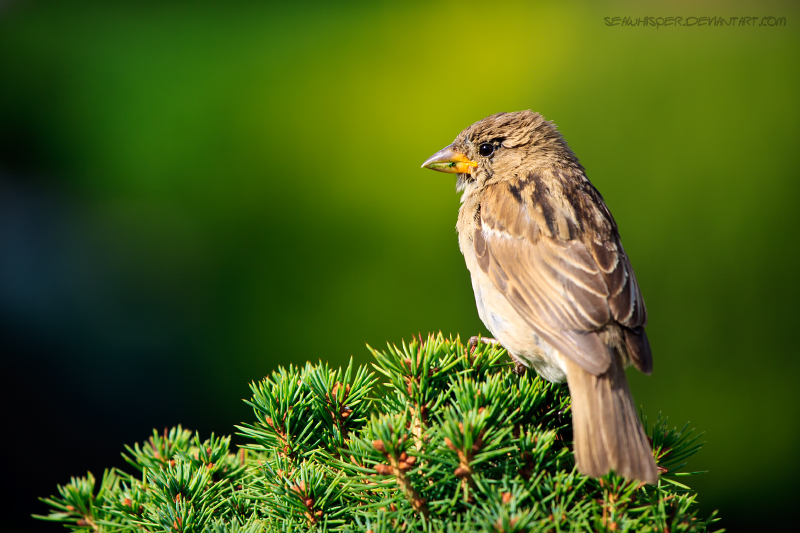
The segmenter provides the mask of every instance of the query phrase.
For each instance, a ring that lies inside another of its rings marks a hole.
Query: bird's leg
[[[470,354],[474,352],[476,348],[479,341],[484,344],[495,346],[502,346],[499,340],[492,338],[486,338],[478,336],[472,336],[469,340],[467,344]]]
[[[515,375],[520,376],[524,375],[528,371],[528,366],[522,363],[520,359],[510,354],[509,355],[511,358],[515,365],[512,371]]]
[[[479,341],[484,344],[503,347],[502,346],[499,340],[492,338],[485,338],[477,336],[472,336],[467,343],[468,349],[470,354],[473,353],[476,348]],[[514,363],[513,373],[519,376],[523,375],[527,370],[528,367],[517,357],[509,352],[509,356]]]

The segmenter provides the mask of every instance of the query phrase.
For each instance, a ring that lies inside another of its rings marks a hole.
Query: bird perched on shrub
[[[464,129],[451,144],[430,157],[422,166],[434,170],[457,174],[457,191],[463,191],[457,225],[459,244],[471,276],[480,319],[519,364],[533,368],[545,379],[559,382],[567,380],[572,398],[574,450],[577,465],[584,474],[599,477],[611,470],[628,478],[656,484],[658,474],[651,447],[641,424],[623,370],[629,362],[648,375],[652,369],[652,353],[644,330],[647,320],[646,309],[631,264],[621,244],[617,226],[602,197],[586,177],[585,171],[553,123],[530,111],[494,114]]]

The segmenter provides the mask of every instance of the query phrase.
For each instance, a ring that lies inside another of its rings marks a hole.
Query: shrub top
[[[180,427],[154,433],[146,443],[126,447],[125,459],[134,469],[133,474],[114,469],[107,471],[98,485],[91,473],[58,488],[59,495],[44,499],[52,513],[37,518],[60,522],[76,532],[160,532],[365,531],[375,533],[383,531],[630,531],[653,532],[706,531],[716,517],[698,518],[693,491],[677,478],[697,474],[681,470],[687,458],[701,447],[691,430],[670,428],[661,415],[650,428],[643,420],[662,474],[658,486],[643,485],[611,474],[595,480],[577,472],[571,450],[571,412],[567,386],[544,381],[533,373],[517,376],[501,348],[480,344],[472,354],[458,338],[446,338],[441,334],[373,352],[375,373],[365,366],[333,370],[323,363],[279,369],[251,387],[255,422],[236,427],[248,443],[232,451],[229,437],[203,439]]]

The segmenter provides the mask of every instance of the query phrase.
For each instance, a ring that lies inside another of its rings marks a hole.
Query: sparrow
[[[453,143],[428,158],[421,167],[457,175],[457,191],[463,192],[457,222],[458,242],[470,274],[479,317],[517,363],[532,368],[547,381],[567,382],[572,400],[574,455],[580,472],[598,478],[612,471],[627,478],[653,484],[659,479],[651,445],[640,422],[624,371],[629,363],[648,375],[652,370],[652,354],[645,330],[647,315],[642,295],[614,219],[599,192],[588,179],[584,169],[555,126],[539,114],[529,110],[491,115],[460,132]]]

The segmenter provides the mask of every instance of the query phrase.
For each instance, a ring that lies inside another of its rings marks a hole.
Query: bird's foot
[[[528,366],[522,363],[520,359],[517,358],[512,355],[509,355],[514,363],[514,368],[512,371],[515,375],[520,376],[524,375],[528,371]]]
[[[469,340],[467,344],[468,349],[470,354],[474,352],[476,348],[479,341],[483,344],[495,346],[502,346],[499,340],[492,338],[486,338],[478,336],[472,336]]]
[[[477,336],[472,336],[467,343],[468,350],[471,355],[474,352],[479,342],[483,344],[502,347],[502,345],[499,340],[492,338],[485,338]],[[522,360],[510,353],[508,354],[514,363],[514,368],[512,371],[515,375],[522,376],[528,370],[528,366],[523,363]]]

